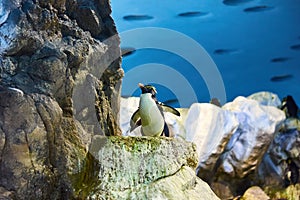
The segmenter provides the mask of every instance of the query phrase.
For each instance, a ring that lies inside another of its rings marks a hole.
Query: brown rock
[[[256,186],[253,186],[246,190],[246,191],[242,197],[241,199],[244,200],[268,200],[271,198],[265,194],[265,193],[260,187]]]

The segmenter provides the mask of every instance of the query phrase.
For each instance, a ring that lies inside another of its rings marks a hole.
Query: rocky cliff
[[[27,199],[70,199],[83,196],[93,188],[84,186],[83,177],[94,177],[94,167],[98,162],[89,154],[87,149],[94,135],[119,135],[120,131],[118,125],[119,93],[123,72],[120,66],[120,57],[119,40],[114,23],[110,15],[111,11],[109,1],[68,0],[48,1],[39,0],[35,1],[25,0],[0,0],[0,132],[0,198]],[[88,181],[91,187],[96,180],[92,178]]]

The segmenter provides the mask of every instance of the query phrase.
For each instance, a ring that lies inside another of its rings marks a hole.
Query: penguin
[[[291,117],[296,118],[298,117],[298,107],[292,96],[288,95],[288,96],[284,98],[282,103],[281,110],[284,110],[286,113],[287,117]]]
[[[299,168],[291,158],[286,159],[287,167],[285,171],[285,185],[288,186],[292,184],[294,185],[298,183],[299,177]]]
[[[164,135],[169,138],[169,130],[167,125],[165,121],[163,112],[169,112],[174,114],[180,116],[179,111],[172,107],[164,104],[158,101],[156,97],[157,92],[154,86],[150,85],[144,85],[140,83],[138,85],[140,88],[142,93],[140,96],[139,107],[133,114],[131,118],[130,124],[131,128],[130,131],[133,131],[136,127],[141,126],[142,135],[147,136],[159,136]]]

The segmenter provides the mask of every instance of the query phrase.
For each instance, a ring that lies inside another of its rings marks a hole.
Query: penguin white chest
[[[148,136],[159,136],[162,132],[164,128],[164,119],[162,114],[155,102],[152,98],[150,93],[145,93],[140,96],[140,104],[139,109],[142,125],[142,134]]]

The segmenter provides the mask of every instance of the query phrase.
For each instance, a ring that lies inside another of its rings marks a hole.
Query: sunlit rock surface
[[[242,97],[238,97],[233,101],[223,106],[223,109],[231,111],[235,114],[239,122],[239,126],[226,148],[223,161],[220,167],[222,171],[232,177],[236,177],[243,178],[256,170],[258,165],[261,161],[264,154],[267,150],[275,135],[276,129],[283,122],[285,118],[284,112],[272,106],[264,106],[253,100]]]
[[[130,120],[133,114],[139,107],[139,98],[137,97],[130,97],[128,98],[121,98],[120,105],[120,126],[122,131],[122,135],[126,136],[128,135],[132,135],[141,136],[141,133],[130,133]]]
[[[174,199],[218,199],[206,183],[201,180],[196,176],[195,171],[198,162],[198,158],[195,145],[180,139],[175,139],[155,137],[107,137],[95,136],[92,143],[91,150],[92,154],[99,160],[99,175],[98,173],[99,182],[96,193],[90,197],[93,199],[101,198],[108,199],[164,199],[169,200]]]
[[[261,104],[266,106],[270,106],[279,107],[281,106],[281,102],[280,98],[276,94],[269,92],[263,91],[265,92],[258,92],[251,95],[246,98],[250,99],[255,100],[259,102]]]
[[[185,121],[186,139],[187,141],[191,141],[197,145],[198,154],[199,158],[198,173],[201,178],[208,180],[213,177],[215,173],[217,160],[218,160],[224,150],[232,135],[238,127],[239,123],[233,113],[212,104],[205,103],[199,104],[193,104],[190,108]]]
[[[253,186],[246,190],[247,191],[243,194],[242,199],[243,200],[270,200],[270,197],[266,194],[265,193],[260,187],[256,186]]]

